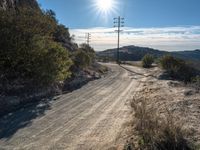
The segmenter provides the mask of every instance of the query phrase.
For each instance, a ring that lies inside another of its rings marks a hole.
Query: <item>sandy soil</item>
[[[134,95],[136,99],[140,99],[141,98],[146,100],[150,108],[155,108],[157,112],[161,115],[167,115],[168,111],[169,111],[174,118],[178,124],[184,128],[187,133],[187,137],[190,141],[195,143],[196,145],[200,145],[200,91],[196,88],[189,86],[177,81],[173,81],[173,80],[159,78],[162,73],[162,71],[158,68],[152,68],[148,73],[144,79],[144,82],[140,82],[140,83]],[[132,70],[131,66],[129,69]]]
[[[131,99],[141,81],[147,76],[140,76],[147,72],[143,69],[135,67],[130,68],[135,72],[131,72],[123,68],[113,64],[108,64],[106,65],[112,69],[105,77],[91,82],[79,89],[70,93],[53,98],[49,100],[44,100],[34,105],[28,106],[25,108],[17,111],[1,118],[0,119],[0,149],[10,150],[13,149],[19,150],[26,149],[36,150],[59,149],[79,150],[106,149],[112,147],[116,149],[122,149],[124,141],[122,137],[125,129],[124,124],[131,120],[130,108],[128,103]]]

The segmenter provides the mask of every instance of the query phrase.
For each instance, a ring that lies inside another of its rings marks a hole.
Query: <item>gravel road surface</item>
[[[81,88],[70,93],[55,97],[48,100],[44,100],[36,104],[28,106],[25,108],[17,111],[1,118],[0,119],[0,149],[11,150],[15,149],[18,150],[28,149],[33,150],[61,150],[65,149],[74,150],[89,150],[106,149],[115,145],[116,145],[119,137],[124,128],[123,124],[127,122],[130,117],[128,100],[132,99],[133,94],[142,78],[140,74],[135,74],[115,64],[105,64],[112,70],[104,77],[90,82]],[[138,73],[143,73],[144,70],[133,66],[131,69]]]

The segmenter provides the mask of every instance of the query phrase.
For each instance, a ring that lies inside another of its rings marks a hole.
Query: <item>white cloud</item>
[[[120,46],[133,45],[150,47],[162,50],[166,50],[170,51],[177,50],[187,50],[200,49],[200,26],[183,26],[181,27],[175,27],[153,28],[139,28],[127,27],[123,28],[123,32],[121,34],[120,41]],[[116,47],[117,43],[117,33],[115,32],[115,28],[107,28],[97,27],[99,28],[79,29],[72,29],[71,28],[70,33],[75,35],[75,39],[77,43],[82,43],[86,41],[85,36],[86,33],[91,33],[91,45],[98,51]]]

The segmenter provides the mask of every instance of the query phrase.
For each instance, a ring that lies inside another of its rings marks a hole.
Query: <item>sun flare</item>
[[[101,14],[105,14],[107,15],[112,13],[116,11],[116,8],[118,4],[116,1],[117,0],[92,0],[95,2],[93,3],[97,11]]]
[[[113,0],[97,0],[97,7],[102,11],[110,11],[108,10],[112,9],[113,4]]]
[[[108,17],[109,18],[112,16],[116,16],[118,13],[118,8],[119,4],[118,0],[91,0],[92,4],[91,2],[91,7],[94,12],[98,18],[98,20],[100,16],[104,21],[108,21]]]

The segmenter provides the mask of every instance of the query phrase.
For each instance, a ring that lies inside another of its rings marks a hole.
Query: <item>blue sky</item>
[[[166,50],[180,50],[195,49],[200,48],[200,33],[199,29],[200,23],[200,0],[113,0],[113,8],[104,13],[97,7],[94,5],[100,0],[37,0],[43,9],[51,9],[55,11],[59,22],[69,27],[71,34],[75,34],[76,38],[75,38],[78,43],[84,42],[84,34],[91,31],[92,37],[91,45],[95,47],[98,50],[102,50],[108,48],[116,47],[115,34],[108,35],[112,31],[113,23],[113,17],[119,16],[119,15],[125,18],[125,25],[126,27],[122,36],[121,46],[128,45],[132,45],[147,46],[159,49]],[[130,33],[128,30],[140,30],[139,34],[135,32]],[[103,39],[110,38],[109,42]],[[146,42],[147,38],[152,42]],[[153,32],[152,30],[154,30],[156,34],[152,34]],[[151,30],[151,34],[150,35],[148,31]],[[100,27],[103,30],[99,30]],[[95,33],[97,29],[98,33]],[[125,39],[129,38],[129,40]]]

